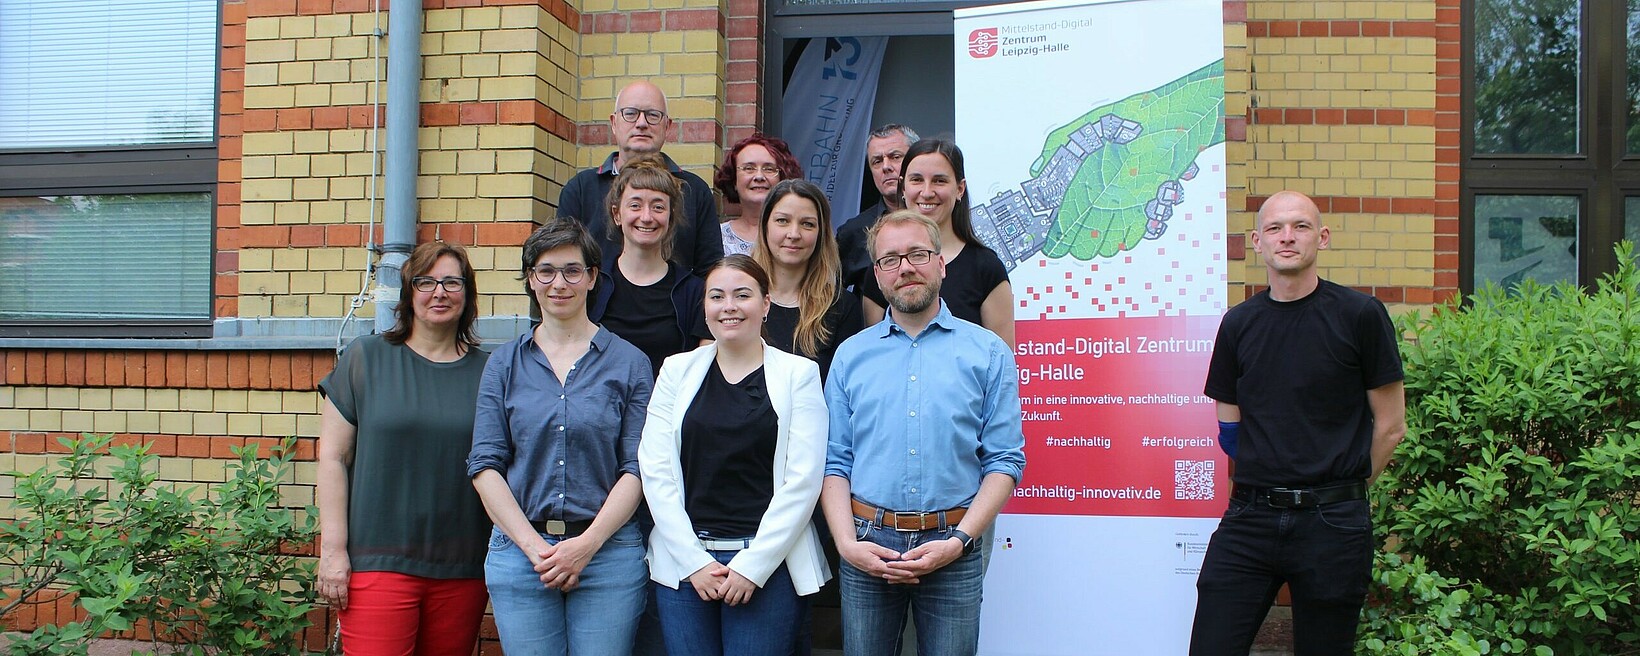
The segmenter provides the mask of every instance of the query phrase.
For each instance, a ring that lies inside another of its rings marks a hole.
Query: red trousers
[[[483,579],[432,579],[391,572],[353,572],[349,580],[348,605],[339,615],[345,656],[465,656],[473,653],[488,596]]]

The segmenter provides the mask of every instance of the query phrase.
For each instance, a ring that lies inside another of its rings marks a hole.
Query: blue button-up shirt
[[[925,512],[970,506],[985,476],[996,471],[1020,480],[1025,460],[1016,364],[1008,345],[987,329],[952,316],[942,300],[938,314],[915,339],[889,318],[844,341],[837,349],[826,385],[830,430],[826,475],[848,478],[853,496],[878,507],[901,512]]]
[[[583,521],[593,519],[622,473],[639,474],[637,451],[653,386],[650,362],[637,348],[600,326],[587,352],[570,368],[562,385],[544,354],[532,341],[533,330],[497,348],[489,360],[479,386],[472,447],[466,466],[470,478],[487,469],[497,470],[506,480],[524,515],[532,521],[549,520]]]

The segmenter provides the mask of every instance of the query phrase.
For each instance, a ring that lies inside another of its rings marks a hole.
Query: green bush
[[[1,616],[30,603],[48,602],[65,593],[74,594],[87,619],[37,629],[10,642],[10,655],[85,654],[91,640],[110,631],[126,631],[145,623],[157,641],[178,644],[178,653],[266,655],[300,653],[300,638],[314,599],[312,569],[289,548],[312,541],[315,531],[311,512],[299,523],[293,510],[278,507],[278,485],[290,475],[294,440],[270,458],[257,458],[255,446],[238,451],[239,461],[228,466],[227,481],[196,494],[157,482],[157,462],[145,446],[110,446],[111,436],[86,435],[60,441],[70,450],[53,466],[17,475],[17,522],[0,523],[0,557],[8,593],[0,607]],[[120,462],[110,467],[101,460],[104,450]]]
[[[1640,654],[1640,648],[1640,452],[1640,278],[1628,245],[1618,247],[1621,269],[1587,293],[1568,285],[1547,287],[1527,282],[1507,291],[1483,289],[1468,304],[1405,317],[1401,325],[1411,336],[1404,347],[1409,430],[1383,479],[1374,488],[1375,521],[1388,549],[1417,557],[1414,570],[1436,572],[1454,587],[1488,591],[1490,600],[1508,621],[1504,636],[1516,636],[1559,654]],[[1370,617],[1363,638],[1390,641],[1390,623],[1370,621],[1403,610],[1416,614],[1419,601],[1412,595],[1384,600],[1386,612]]]

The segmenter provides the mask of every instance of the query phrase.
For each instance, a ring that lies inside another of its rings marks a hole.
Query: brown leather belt
[[[543,520],[535,521],[531,520],[531,525],[538,532],[561,538],[577,537],[583,533],[589,528],[592,522],[588,520],[575,521],[553,520]]]
[[[942,526],[955,528],[966,514],[966,508],[954,508],[940,511],[922,512],[899,512],[878,508],[857,499],[851,499],[853,515],[856,517],[882,527],[902,531],[922,531],[936,529]]]

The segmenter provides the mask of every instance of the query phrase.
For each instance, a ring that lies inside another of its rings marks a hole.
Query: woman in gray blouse
[[[385,333],[358,338],[342,353],[333,372],[318,384],[325,399],[321,421],[316,497],[321,527],[318,593],[339,611],[347,654],[386,653],[429,656],[470,652],[475,644],[486,599],[482,576],[489,522],[463,470],[474,422],[474,401],[487,357],[473,331],[478,304],[473,270],[461,246],[436,242],[420,245],[406,261],[395,327]]]
[[[495,350],[480,382],[472,445],[467,470],[494,524],[484,571],[502,647],[509,656],[553,655],[629,655],[635,627],[645,599],[646,569],[640,531],[631,516],[642,498],[636,453],[652,389],[650,362],[640,350],[587,318],[587,298],[599,281],[600,252],[597,244],[574,219],[558,219],[535,231],[523,245],[523,278],[534,303],[540,305],[541,324]]]

